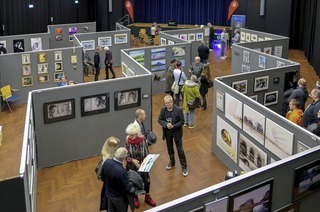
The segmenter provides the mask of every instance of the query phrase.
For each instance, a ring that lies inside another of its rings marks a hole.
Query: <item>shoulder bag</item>
[[[211,78],[209,81],[208,79],[208,88],[214,87],[213,86],[213,82]]]
[[[198,108],[201,104],[200,99],[198,98],[193,99],[195,100],[191,100],[187,102],[187,104],[189,108],[190,109],[194,109]]]
[[[182,69],[179,77],[178,83],[174,82],[171,88],[171,90],[172,90],[174,94],[179,94],[179,84],[182,74]]]
[[[101,177],[103,168],[104,160],[100,160],[95,169],[96,174],[98,179],[101,180]]]

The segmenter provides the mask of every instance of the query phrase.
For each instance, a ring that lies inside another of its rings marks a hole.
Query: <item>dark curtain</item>
[[[135,22],[145,22],[149,23],[153,22],[162,23],[166,23],[170,20],[176,20],[178,24],[196,24],[200,25],[202,24],[206,25],[209,21],[214,25],[222,25],[224,26],[229,25],[227,18],[229,5],[232,0],[210,0],[212,1],[204,0],[149,0],[134,0],[134,6]]]

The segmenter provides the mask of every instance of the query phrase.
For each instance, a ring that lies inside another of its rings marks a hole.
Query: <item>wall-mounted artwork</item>
[[[115,92],[114,96],[115,110],[119,110],[131,108],[140,106],[141,104],[141,90],[140,88],[136,88],[134,89],[119,91]]]
[[[55,70],[56,72],[63,71],[63,65],[62,61],[58,62],[55,62]]]
[[[188,35],[188,41],[195,41],[195,33],[191,33],[189,34]]]
[[[95,40],[87,40],[85,41],[81,41],[81,45],[83,48],[83,50],[95,50]]]
[[[38,74],[43,74],[48,73],[48,63],[40,63],[42,64],[38,64]]]
[[[278,91],[271,91],[273,92],[268,92],[264,94],[264,105],[266,106],[273,105],[278,103]]]
[[[128,42],[127,39],[127,34],[115,34],[114,37],[114,43],[116,44],[127,43]]]
[[[54,74],[54,82],[60,82],[62,77],[64,76],[64,72],[57,72],[55,73]]]
[[[38,62],[41,63],[45,63],[47,61],[46,58],[46,53],[44,52],[42,53],[38,53]]]
[[[245,41],[246,37],[246,33],[241,31],[240,34],[240,39],[241,41]]]
[[[230,95],[231,94],[226,93],[225,96],[225,116],[233,123],[237,126],[242,129],[242,106],[243,106],[242,102]]]
[[[55,51],[54,53],[55,61],[61,61],[62,59],[62,51]]]
[[[24,39],[16,39],[18,40],[13,40],[13,49],[14,53],[20,52],[24,52],[25,51],[24,44]]]
[[[205,204],[205,210],[203,211],[208,212],[227,212],[228,206],[228,196],[221,198]]]
[[[267,118],[266,121],[266,126],[265,143],[265,147],[275,155],[281,159],[285,158],[291,155],[292,155],[293,149],[293,137],[294,135],[289,131],[274,122]]]
[[[281,46],[275,46],[274,49],[274,55],[278,57],[282,57],[282,51],[283,47]]]
[[[42,49],[42,41],[41,37],[36,37],[38,38],[31,38],[31,47],[32,51],[41,51]]]
[[[242,64],[241,68],[241,72],[245,73],[246,72],[250,72],[250,66],[249,66]]]
[[[69,35],[69,42],[73,42],[74,40],[74,36],[73,35]]]
[[[31,65],[23,65],[22,68],[22,75],[24,76],[31,75],[32,71],[31,73]]]
[[[151,63],[151,70],[152,72],[155,71],[165,70],[166,68],[166,61],[165,59],[162,59],[158,60],[152,60]]]
[[[6,42],[7,41],[3,40],[1,41],[0,42],[0,56],[2,54],[6,54],[7,53],[7,49]]]
[[[250,52],[249,51],[245,51],[244,49],[243,54],[243,62],[249,63],[250,61]]]
[[[196,41],[202,41],[203,39],[203,33],[196,33]]]
[[[45,103],[43,104],[44,118],[44,123],[46,124],[55,122],[62,121],[75,118],[75,99],[68,99],[59,101]]]
[[[297,145],[296,153],[299,153],[304,151],[308,149],[310,149],[310,147],[309,147],[303,143],[299,141],[298,140]]]
[[[240,133],[239,140],[239,166],[246,172],[248,172],[264,166],[267,165],[267,154],[264,152],[257,146],[243,135],[241,134]]]
[[[86,116],[104,113],[109,112],[109,93],[103,93],[105,94],[100,94],[82,97],[81,98],[81,117]]]
[[[279,61],[278,60],[276,66],[279,67],[284,67],[285,66],[285,62]]]
[[[55,28],[55,34],[58,35],[63,33],[63,29],[61,28]]]
[[[246,42],[250,42],[251,40],[251,34],[250,33],[246,33],[246,40],[245,38]]]
[[[70,35],[76,34],[77,32],[77,27],[70,27],[68,30]]]
[[[261,76],[263,77],[259,77],[255,78],[254,83],[254,92],[260,91],[263,90],[267,90],[269,87],[269,76]]]
[[[176,43],[175,42],[170,40],[168,40],[168,45],[172,45]]]
[[[162,45],[166,45],[166,39],[161,37],[160,42],[161,40],[160,44]]]
[[[22,87],[26,87],[33,86],[33,76],[26,76],[22,77]]]
[[[165,50],[167,49],[164,48],[159,48],[155,49],[151,49],[151,60],[164,59],[166,54]]]
[[[108,46],[112,46],[112,42],[111,37],[98,37],[98,46],[103,47],[101,48]]]
[[[221,91],[217,90],[216,93],[216,107],[222,111],[224,111],[224,95]]]
[[[135,60],[140,63],[140,62],[144,62],[145,58],[145,50],[137,50],[135,51],[130,51],[129,53],[130,57],[131,57]]]
[[[271,212],[272,204],[273,179],[271,179],[253,186],[237,193],[231,195],[230,198],[230,211],[236,212],[240,211],[253,212],[251,211],[267,212]]]
[[[265,69],[266,65],[266,57],[261,55],[259,55],[259,67]]]
[[[247,105],[245,103],[243,113],[243,130],[250,136],[257,141],[263,145],[264,144],[265,124],[265,116],[264,116],[258,112]]]
[[[62,35],[55,35],[55,40],[58,41],[62,41],[63,40]]]
[[[251,41],[255,41],[254,42],[258,40],[258,36],[255,34],[251,34]]]
[[[128,68],[126,64],[122,62],[122,67],[121,65],[122,69],[122,73],[126,76],[128,76],[127,72],[128,70]]]
[[[72,64],[76,64],[77,62],[77,55],[72,55],[71,58],[71,62]]]
[[[49,82],[49,74],[45,74],[41,75],[38,75],[38,82],[41,83]]]
[[[182,40],[187,41],[188,39],[188,35],[186,34],[180,34],[179,38]]]
[[[240,80],[242,81],[238,81],[232,82],[232,88],[233,88],[239,92],[245,94],[247,93],[247,80]]]
[[[272,47],[265,47],[264,49],[264,53],[268,54],[272,54]]]
[[[184,56],[185,54],[185,46],[176,46],[172,47],[172,55],[173,57],[180,56]]]
[[[272,40],[272,38],[268,37],[266,37],[263,39],[267,41],[268,40]]]
[[[205,36],[209,36],[210,34],[210,29],[211,28],[208,27],[204,28],[204,34]]]
[[[22,64],[30,64],[30,54],[22,54]]]
[[[258,41],[264,41],[264,38],[258,38]]]

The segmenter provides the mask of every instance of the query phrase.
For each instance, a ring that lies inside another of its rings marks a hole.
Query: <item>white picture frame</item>
[[[102,47],[103,48],[107,46],[112,46],[112,38],[110,37],[98,37],[98,46]]]
[[[247,80],[242,80],[238,81],[232,82],[232,88],[233,88],[239,92],[245,94],[247,93],[247,89],[248,85],[247,84]]]
[[[243,112],[243,130],[250,136],[258,142],[263,145],[264,144],[265,124],[265,116],[258,112],[252,108],[245,104],[244,103]]]
[[[242,64],[241,71],[241,72],[246,73],[246,72],[250,72],[250,66],[249,66]]]
[[[189,34],[188,35],[188,41],[195,41],[195,33],[191,33]]]
[[[264,106],[266,106],[273,105],[278,103],[278,89],[277,91],[273,91],[265,93],[264,96]]]
[[[250,63],[250,52],[245,50],[243,52],[243,62],[248,63]]]
[[[224,93],[220,92],[222,91],[217,90],[216,93],[216,107],[223,112],[224,112]]]
[[[259,55],[259,67],[265,69],[266,67],[266,57],[265,56]]]
[[[239,128],[242,129],[242,123],[243,117],[242,110],[243,106],[242,102],[237,99],[229,94],[227,92],[225,95],[225,117],[228,119],[235,125]]]
[[[88,50],[95,50],[95,40],[84,40],[86,41],[81,41],[81,45],[85,51]]]
[[[202,41],[203,39],[203,33],[196,33],[196,41]]]
[[[263,90],[267,90],[269,87],[269,76],[261,76],[263,77],[259,77],[255,78],[254,83],[254,92],[260,91]]]
[[[62,59],[62,51],[54,51],[54,55],[55,61],[61,61]]]
[[[114,37],[114,43],[117,44],[127,43],[128,41],[127,34],[123,33],[125,34],[115,34]]]

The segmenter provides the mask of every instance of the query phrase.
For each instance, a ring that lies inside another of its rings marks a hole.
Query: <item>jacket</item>
[[[300,107],[298,107],[304,111],[305,109],[305,103],[308,98],[309,95],[307,89],[303,87],[299,87],[295,89],[294,89],[288,99],[288,104],[292,98],[297,99],[300,103]]]
[[[174,81],[174,77],[173,72],[175,68],[173,66],[169,66],[166,71],[165,74],[165,92],[167,92],[171,91],[171,87],[172,87]]]
[[[184,85],[181,91],[182,92],[184,96],[183,103],[183,108],[184,112],[189,113],[188,101],[191,101],[195,99],[200,97],[199,86],[199,85],[191,80],[187,80]]]
[[[294,109],[293,111],[289,111],[286,115],[286,118],[294,123],[300,125],[298,126],[302,126],[303,112],[301,109]]]
[[[100,59],[100,55],[99,51],[96,51],[94,55],[94,64],[95,68],[101,67]]]
[[[175,105],[174,104],[172,111],[171,111],[173,114],[173,118],[172,123],[174,127],[170,130],[167,127],[168,122],[167,121],[165,115],[168,111],[169,110],[165,107],[162,108],[159,115],[158,119],[158,123],[162,126],[163,131],[163,135],[162,137],[164,141],[165,139],[165,135],[166,131],[171,131],[176,137],[181,137],[183,136],[183,132],[182,127],[184,123],[184,119],[183,112],[181,108]]]

